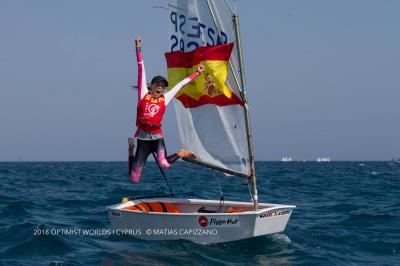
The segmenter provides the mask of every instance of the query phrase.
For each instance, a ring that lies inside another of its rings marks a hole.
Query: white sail
[[[196,161],[244,176],[250,176],[250,168],[249,155],[245,116],[243,106],[239,104],[220,106],[213,104],[206,104],[192,108],[185,108],[179,100],[174,100],[182,146],[198,155]],[[207,46],[230,43],[234,43],[229,65],[228,75],[225,83],[238,99],[243,100],[240,90],[240,79],[234,31],[232,23],[232,12],[226,1],[220,0],[216,1],[196,0],[169,0],[169,35],[170,43],[169,52],[180,51],[186,52],[193,51],[198,46]]]

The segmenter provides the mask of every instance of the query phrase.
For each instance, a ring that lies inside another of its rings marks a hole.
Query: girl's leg
[[[130,175],[131,180],[134,182],[139,182],[143,168],[147,159],[148,155],[151,153],[152,149],[152,141],[146,141],[138,139],[137,142],[137,147],[133,162],[133,166]]]
[[[156,147],[157,158],[159,165],[163,168],[169,168],[170,166],[166,158],[166,151],[165,144],[163,138],[157,140]]]

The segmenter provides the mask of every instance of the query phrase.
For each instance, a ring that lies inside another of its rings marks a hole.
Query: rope
[[[250,187],[249,182],[247,178],[245,178],[245,181],[248,187],[252,202],[254,201],[253,195]]]
[[[223,194],[219,180],[219,178],[217,178],[218,187],[220,192],[220,201],[219,206],[217,210],[218,213],[222,212],[222,209],[224,205],[224,194]]]
[[[174,193],[171,188],[168,181],[166,176],[157,159],[157,157],[155,153],[153,151],[152,154],[156,162],[163,177],[169,190],[170,196],[170,197],[174,197]]]

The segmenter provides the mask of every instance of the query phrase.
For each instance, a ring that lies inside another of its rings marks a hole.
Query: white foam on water
[[[281,234],[274,234],[273,233],[272,238],[278,242],[286,244],[291,244],[292,242],[289,237],[284,234],[280,233]]]

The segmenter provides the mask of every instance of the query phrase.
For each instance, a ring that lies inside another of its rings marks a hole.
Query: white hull
[[[198,243],[210,244],[211,243],[219,243],[233,241],[280,232],[284,231],[286,225],[295,206],[291,205],[286,205],[259,203],[260,210],[256,212],[251,209],[254,205],[250,202],[225,201],[219,212],[213,213],[204,213],[198,212],[199,208],[204,207],[208,210],[216,210],[220,207],[220,202],[216,200],[182,199],[165,198],[154,198],[150,199],[141,199],[118,204],[107,207],[114,234],[120,235],[125,234],[146,240],[174,240],[183,239]],[[124,208],[141,203],[142,202],[166,202],[176,205],[183,213],[144,212],[129,210],[124,210]],[[231,207],[242,209],[240,212],[227,213],[227,209]]]

